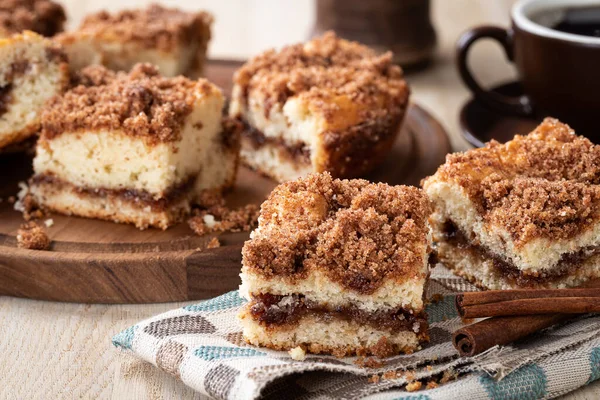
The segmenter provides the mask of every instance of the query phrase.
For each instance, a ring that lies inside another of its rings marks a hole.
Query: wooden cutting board
[[[54,224],[47,230],[52,242],[50,251],[25,250],[17,247],[16,233],[23,220],[21,214],[15,210],[8,197],[17,195],[19,182],[26,181],[31,174],[31,156],[23,153],[0,154],[0,279],[0,295],[6,295],[47,300],[92,303],[143,303],[193,300],[209,298],[234,289],[238,287],[242,245],[249,233],[227,233],[218,236],[222,246],[215,249],[206,249],[206,245],[212,237],[199,237],[184,223],[164,231],[153,229],[141,231],[130,225],[52,214]],[[418,185],[422,178],[433,173],[444,160],[450,146],[446,133],[439,123],[418,105],[412,104],[395,145],[381,166],[367,178],[373,181],[401,184]],[[228,205],[233,207],[251,203],[260,204],[275,186],[274,182],[242,166],[239,171],[235,188],[227,197]],[[232,74],[240,64],[232,61],[210,61],[206,70],[206,77],[230,93]]]

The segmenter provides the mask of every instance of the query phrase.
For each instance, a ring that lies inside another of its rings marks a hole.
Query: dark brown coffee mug
[[[599,117],[600,113],[600,38],[563,32],[552,28],[571,9],[579,7],[597,7],[600,13],[600,0],[521,0],[513,6],[511,13],[512,27],[508,29],[491,26],[481,26],[465,32],[460,38],[457,44],[457,61],[460,74],[465,83],[473,93],[477,100],[499,111],[514,114],[539,117],[550,116],[558,118],[592,139],[600,141]],[[489,38],[498,41],[503,48],[509,61],[515,64],[524,92],[522,96],[508,97],[482,88],[473,77],[467,64],[467,55],[473,43],[482,38]]]

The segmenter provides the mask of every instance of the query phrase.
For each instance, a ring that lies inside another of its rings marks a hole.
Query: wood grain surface
[[[23,221],[21,214],[13,209],[13,204],[5,200],[0,205],[0,294],[45,300],[90,303],[148,303],[192,300],[210,298],[238,287],[242,245],[249,233],[226,233],[218,236],[223,247],[215,249],[205,249],[211,237],[196,237],[185,222],[164,231],[155,229],[139,230],[133,226],[97,220],[50,214],[54,224],[48,230],[52,243],[49,251],[29,250],[17,248],[16,232]],[[413,104],[409,109],[402,129],[390,153],[379,167],[367,179],[378,182],[418,185],[420,180],[435,171],[450,150],[449,140],[443,128],[427,112]],[[233,207],[251,203],[260,204],[275,186],[274,182],[242,166],[237,178],[236,186],[227,196],[228,204]],[[19,181],[26,181],[31,174],[31,156],[22,153],[0,156],[0,170],[14,172],[0,182],[0,197],[6,199],[17,194]],[[232,74],[240,63],[225,61],[211,61],[207,69],[207,77],[229,93]]]

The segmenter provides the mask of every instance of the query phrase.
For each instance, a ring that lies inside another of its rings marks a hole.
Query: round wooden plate
[[[9,198],[18,192],[18,182],[26,181],[31,174],[31,156],[24,154],[5,154],[0,157],[0,294],[47,300],[92,303],[143,303],[194,300],[213,297],[238,287],[242,245],[249,233],[227,233],[218,236],[222,246],[215,249],[205,249],[210,237],[197,237],[184,222],[166,231],[151,229],[141,231],[130,225],[52,214],[54,224],[47,230],[52,242],[50,251],[25,250],[17,247],[16,233],[23,220],[21,214],[14,210]],[[393,148],[380,167],[369,176],[369,180],[396,184],[418,185],[421,179],[435,171],[450,150],[450,143],[442,126],[420,107],[413,104],[409,108],[403,127]],[[274,182],[242,166],[239,171],[235,188],[227,197],[228,205],[235,206],[252,203],[260,204],[275,186]],[[240,64],[229,62],[212,62],[207,70],[208,78],[222,86],[226,94],[232,71]]]

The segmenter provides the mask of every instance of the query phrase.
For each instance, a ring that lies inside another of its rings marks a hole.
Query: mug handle
[[[467,64],[467,58],[470,47],[479,39],[484,38],[494,39],[502,45],[508,60],[512,62],[512,41],[511,35],[506,29],[493,26],[481,26],[469,30],[462,34],[458,41],[456,46],[457,60],[457,66],[462,79],[472,92],[476,99],[492,108],[505,112],[526,116],[531,116],[533,112],[530,99],[526,95],[516,96],[506,96],[490,90],[483,89],[474,78]]]

